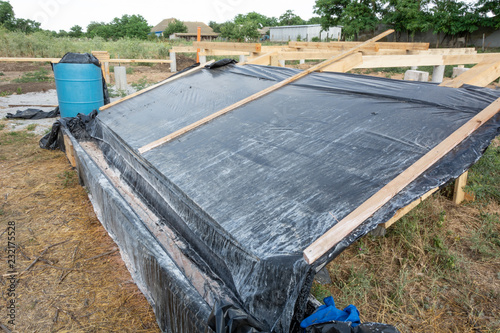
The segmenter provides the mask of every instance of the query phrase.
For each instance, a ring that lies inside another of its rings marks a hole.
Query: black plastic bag
[[[29,108],[23,111],[19,110],[14,114],[10,113],[7,113],[6,118],[11,119],[30,119],[34,120],[50,118],[54,118],[60,116],[59,107],[57,107],[53,110],[48,112],[43,111],[39,109]]]

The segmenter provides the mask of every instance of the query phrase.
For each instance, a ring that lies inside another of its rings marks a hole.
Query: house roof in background
[[[201,34],[203,35],[218,36],[218,34],[214,32],[212,28],[206,24],[202,22],[189,22],[185,21],[184,23],[188,29],[188,33],[177,34],[182,36],[183,34],[190,35],[197,35],[197,27],[201,27]],[[162,21],[157,25],[150,30],[154,33],[157,32],[162,32],[166,30],[167,26],[171,23],[177,20],[174,18],[169,18]]]
[[[156,32],[163,32],[169,24],[176,21],[176,19],[174,18],[168,18],[170,19],[165,19],[163,20],[157,25],[151,29],[151,32],[155,33]]]

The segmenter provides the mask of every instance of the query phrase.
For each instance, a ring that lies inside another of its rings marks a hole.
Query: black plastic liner
[[[36,120],[50,118],[55,118],[59,116],[60,116],[59,106],[58,108],[57,106],[54,110],[46,112],[39,109],[29,108],[25,110],[17,110],[15,114],[9,113],[7,113],[6,118],[11,119],[27,119]]]
[[[478,160],[493,138],[499,134],[500,116],[496,116],[405,189],[354,232],[313,265],[306,265],[301,252],[336,223],[497,98],[500,92],[469,86],[458,89],[440,87],[430,83],[391,80],[350,74],[315,73],[223,116],[143,155],[138,153],[139,148],[295,74],[297,70],[271,67],[227,65],[216,69],[206,69],[171,82],[109,108],[98,115],[92,125],[92,142],[97,145],[105,160],[142,202],[159,218],[158,225],[184,245],[176,247],[187,260],[166,251],[180,269],[196,267],[199,278],[187,273],[183,276],[194,286],[199,295],[190,293],[183,299],[210,309],[223,300],[248,315],[247,324],[256,320],[263,331],[287,332],[295,330],[295,323],[304,318],[307,299],[315,271],[357,239],[388,219],[398,210],[433,188],[440,186],[457,177]],[[161,313],[154,307],[161,328],[166,331],[191,332],[172,328],[183,316],[177,312]],[[160,293],[163,282],[154,270],[136,272],[145,280],[156,281],[150,294]],[[127,251],[136,252],[135,245],[121,243]],[[165,232],[158,231],[155,238],[166,236]]]

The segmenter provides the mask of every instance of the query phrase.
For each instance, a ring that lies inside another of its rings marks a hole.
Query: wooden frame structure
[[[485,86],[500,76],[500,54],[477,54],[473,48],[428,50],[428,44],[408,43],[383,43],[377,41],[393,32],[390,30],[364,43],[291,43],[286,47],[267,47],[250,44],[240,48],[234,43],[197,43],[192,47],[176,48],[172,50],[173,56],[177,52],[195,52],[195,48],[201,48],[201,63],[210,55],[240,55],[241,64],[277,65],[284,60],[317,59],[329,59],[211,115],[138,149],[141,154],[156,148],[224,114],[253,101],[315,71],[325,71],[346,72],[354,68],[396,67],[429,65],[436,66],[478,63],[475,67],[441,86],[458,87],[464,84]],[[304,250],[304,258],[307,263],[312,264],[356,228],[405,187],[471,134],[483,124],[500,111],[500,99],[498,99],[429,152],[336,225]],[[424,200],[438,190],[436,187],[417,200],[400,210],[382,226],[387,227],[399,219]],[[456,180],[454,200],[458,205],[466,196],[463,190],[467,177],[467,171]],[[241,56],[251,56],[247,61]]]
[[[164,137],[139,148],[139,153],[142,154],[176,138],[222,115],[253,101],[311,73],[317,71],[345,72],[357,68],[401,67],[412,66],[435,66],[477,64],[476,66],[441,86],[458,88],[464,84],[485,86],[500,76],[500,53],[478,54],[473,48],[453,49],[430,49],[427,43],[386,43],[378,41],[394,31],[390,30],[364,43],[331,42],[327,43],[291,42],[283,46],[265,46],[255,43],[221,43],[197,42],[191,47],[174,47],[171,51],[170,60],[133,59],[108,59],[105,53],[98,53],[104,62],[150,62],[171,63],[171,68],[175,70],[175,53],[194,53],[200,48],[200,66],[135,94],[101,108],[101,112],[112,106],[176,79],[200,70],[206,62],[206,56],[235,55],[240,56],[240,65],[250,64],[284,66],[286,60],[329,59],[211,115]],[[500,99],[498,99],[429,152],[323,235],[319,238],[304,251],[304,258],[311,265],[368,218],[406,186],[488,120],[500,111]],[[439,189],[436,188],[397,212],[393,217],[382,225],[386,228],[395,222],[428,197]],[[460,204],[466,196],[462,188],[466,185],[467,171],[455,183],[454,203]],[[42,61],[59,62],[54,58],[7,58],[0,58],[0,61]]]

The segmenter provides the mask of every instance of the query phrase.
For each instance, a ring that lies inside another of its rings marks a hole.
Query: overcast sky
[[[289,9],[306,20],[313,16],[313,6],[316,0],[284,1],[256,0],[211,0],[207,1],[197,0],[179,0],[175,1],[167,0],[144,0],[136,1],[100,0],[10,0],[17,18],[31,19],[42,23],[42,29],[54,30],[58,31],[62,29],[68,31],[73,25],[80,25],[85,29],[91,21],[108,22],[116,17],[120,17],[125,14],[141,14],[152,27],[164,19],[172,17],[185,21],[201,21],[207,23],[211,21],[223,22],[232,19],[236,14],[254,11],[265,15],[278,17]]]

